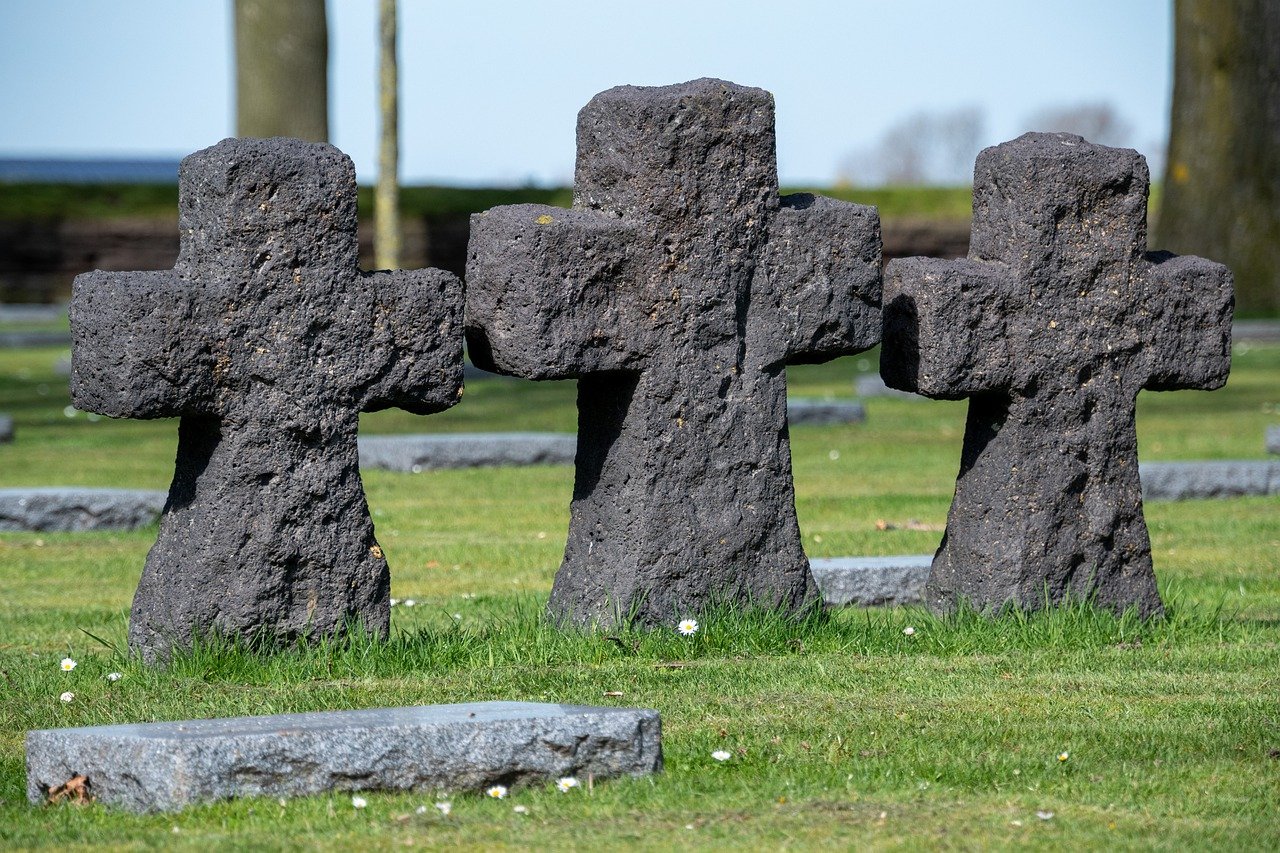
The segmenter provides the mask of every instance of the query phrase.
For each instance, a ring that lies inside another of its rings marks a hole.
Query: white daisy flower
[[[697,633],[699,629],[699,625],[697,621],[693,619],[683,619],[677,626],[677,631],[684,636],[691,636]]]

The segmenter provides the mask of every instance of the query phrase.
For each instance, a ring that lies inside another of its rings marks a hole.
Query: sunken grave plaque
[[[369,515],[357,466],[358,413],[397,406],[422,415],[451,407],[461,394],[461,282],[441,270],[361,273],[357,265],[355,172],[351,159],[330,146],[285,139],[224,141],[184,159],[180,175],[181,256],[173,270],[129,273],[96,271],[76,277],[70,315],[74,335],[72,393],[77,408],[118,417],[180,417],[175,478],[133,604],[129,641],[149,661],[211,634],[280,640],[333,634],[356,622],[375,634],[386,634],[389,620],[389,572]]]
[[[26,737],[27,795],[33,805],[51,800],[71,782],[84,798],[133,812],[171,812],[195,804],[240,797],[292,797],[333,791],[480,790],[491,784],[525,784],[572,775],[592,779],[661,772],[661,718],[654,710],[515,702],[480,702],[464,704],[285,714],[266,716],[100,726],[29,731]]]
[[[1147,165],[1136,151],[1099,146],[1069,134],[1030,134],[981,152],[975,168],[972,242],[968,260],[950,261],[915,258],[892,261],[886,269],[884,344],[880,371],[890,386],[940,399],[971,399],[955,495],[925,593],[934,610],[947,611],[963,599],[979,609],[992,610],[1011,602],[1024,609],[1086,596],[1115,611],[1133,607],[1144,616],[1162,612],[1142,509],[1134,417],[1138,391],[1221,387],[1228,377],[1233,299],[1231,275],[1226,267],[1203,259],[1146,252]]]
[[[468,264],[467,338],[470,355],[484,369],[535,379],[578,379],[579,439],[567,551],[551,592],[550,611],[558,620],[578,624],[664,624],[718,601],[798,611],[817,600],[796,522],[786,419],[786,364],[819,361],[871,348],[879,340],[880,240],[876,209],[808,195],[778,196],[772,97],[767,91],[704,79],[661,88],[618,87],[599,94],[578,114],[574,209],[527,205],[500,207],[473,217]]]

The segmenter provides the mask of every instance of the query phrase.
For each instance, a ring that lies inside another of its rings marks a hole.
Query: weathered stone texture
[[[331,791],[476,791],[493,784],[514,785],[573,775],[585,779],[654,773],[662,770],[660,718],[653,710],[506,702],[485,702],[468,704],[343,711],[30,731],[26,739],[28,800],[33,803],[45,802],[49,791],[78,775],[87,776],[89,793],[100,803],[135,812],[174,811],[189,805],[237,797],[292,797]]]
[[[72,395],[78,408],[119,417],[147,418],[181,416],[176,471],[165,513],[134,601],[129,642],[149,660],[210,633],[272,638],[332,634],[356,619],[372,632],[386,633],[389,619],[388,567],[374,536],[357,468],[356,432],[359,412],[397,406],[421,414],[443,410],[458,400],[461,381],[461,285],[454,276],[435,270],[363,273],[356,266],[356,180],[352,161],[333,147],[282,139],[230,139],[184,159],[180,177],[181,254],[174,270],[136,273],[96,272],[77,276],[70,313],[74,337]]]
[[[944,399],[971,397],[960,471],[945,537],[936,557],[926,596],[931,607],[945,611],[962,599],[987,610],[1012,602],[1025,609],[1085,595],[1114,610],[1132,606],[1145,616],[1161,611],[1141,502],[1134,423],[1135,400],[1140,389],[1217,388],[1226,381],[1230,359],[1232,280],[1226,267],[1198,258],[1146,252],[1147,166],[1135,151],[1101,147],[1067,134],[1028,134],[980,153],[975,170],[973,232],[968,260],[944,261],[917,258],[894,261],[886,269],[884,345],[880,371],[890,386]]]
[[[552,614],[565,622],[608,624],[630,617],[640,624],[666,624],[718,600],[799,610],[816,599],[796,523],[786,422],[785,365],[862,351],[879,342],[879,219],[875,209],[806,195],[778,196],[772,95],[764,91],[705,79],[662,88],[619,87],[599,94],[579,113],[574,210],[528,205],[497,208],[473,218],[468,265],[467,345],[478,366],[533,379],[579,378],[579,450],[567,548],[549,603]]]

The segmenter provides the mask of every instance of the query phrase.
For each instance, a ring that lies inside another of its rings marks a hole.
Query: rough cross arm
[[[884,351],[896,357],[882,358],[881,373],[889,387],[942,399],[955,399],[1010,386],[1013,372],[1006,322],[1012,303],[1009,280],[1000,264],[967,260],[908,258],[891,261],[886,267],[884,294]]]
[[[1146,255],[1149,262],[1144,282],[1146,289],[1143,311],[1148,315],[1143,325],[1148,339],[1144,354],[1149,358],[1149,375],[1145,387],[1152,390],[1215,389],[1225,384],[1230,368],[1231,325],[1234,305],[1232,274],[1224,265],[1194,256],[1175,256],[1165,251]]]
[[[439,269],[416,270],[382,271],[364,274],[365,282],[374,290],[374,302],[369,344],[363,364],[375,371],[364,395],[364,408],[367,412],[396,406],[420,415],[444,411],[457,402],[462,390],[462,284],[456,276]]]
[[[216,369],[209,342],[187,284],[174,271],[110,272],[98,270],[75,277],[70,314],[73,337],[72,400],[78,408],[117,417],[144,418],[169,417],[212,408],[210,373]]]
[[[766,263],[772,285],[780,289],[779,298],[784,319],[788,361],[798,363],[822,361],[875,346],[880,340],[881,242],[877,208],[806,194],[784,195],[770,231]]]
[[[642,328],[636,320],[639,282],[628,247],[635,242],[635,225],[600,213],[536,205],[512,205],[472,216],[467,271],[467,344],[473,361],[480,367],[534,379],[568,378],[590,372],[638,368],[643,356],[637,340]]]

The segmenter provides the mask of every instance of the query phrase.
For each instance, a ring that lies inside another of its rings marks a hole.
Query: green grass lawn
[[[233,649],[205,649],[164,671],[143,669],[121,654],[129,602],[154,533],[0,534],[0,847],[389,849],[394,847],[719,849],[943,847],[1277,849],[1280,837],[1280,498],[1150,504],[1147,513],[1167,619],[1145,624],[1075,606],[1020,619],[934,618],[918,609],[848,610],[794,624],[755,614],[709,613],[691,640],[667,631],[608,638],[556,633],[538,617],[564,544],[573,476],[570,467],[366,474],[368,498],[393,574],[393,595],[418,604],[394,609],[391,643],[354,641],[260,656]],[[662,712],[666,771],[650,779],[606,781],[564,796],[548,787],[517,789],[503,802],[453,790],[447,818],[432,807],[439,793],[368,795],[368,808],[355,810],[348,795],[227,802],[165,816],[132,817],[93,806],[28,807],[22,737],[28,728],[489,699],[645,706]],[[952,494],[965,404],[874,399],[865,425],[794,428],[792,438],[800,524],[810,556],[925,552],[937,545],[937,532],[877,529],[877,519],[942,524]],[[61,350],[0,351],[0,410],[14,414],[19,440],[0,447],[0,486],[61,484],[165,488],[172,473],[175,422],[117,421],[74,412],[54,367]],[[1264,426],[1280,421],[1280,345],[1238,345],[1231,380],[1222,391],[1143,395],[1138,406],[1143,459],[1262,458]],[[430,419],[390,411],[364,417],[366,432],[575,429],[573,383],[470,382],[462,405]],[[872,353],[788,371],[793,395],[850,397],[855,374],[876,369]],[[68,674],[57,663],[68,654],[80,663]]]

